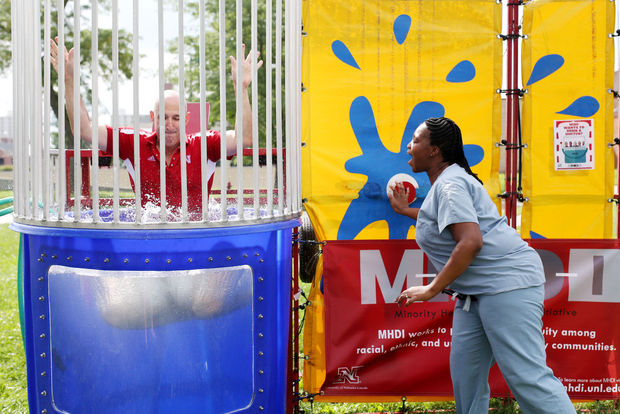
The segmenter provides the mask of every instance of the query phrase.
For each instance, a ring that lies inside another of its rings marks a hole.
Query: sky
[[[158,11],[153,0],[139,0],[140,52],[140,94],[139,101],[141,114],[148,114],[152,107],[159,90],[157,22]],[[111,85],[100,80],[99,84],[100,106],[100,122],[109,122],[113,99]],[[10,69],[6,74],[0,75],[0,90],[9,91],[0,102],[0,116],[5,116],[11,113],[12,103],[12,75]],[[164,32],[165,44],[178,35],[178,14],[169,6],[164,8]],[[131,82],[119,83],[119,112],[133,114],[133,87]],[[127,0],[118,1],[119,7],[119,27],[132,33],[133,29],[133,1]],[[198,22],[185,14],[184,31],[185,35],[196,35],[199,31]],[[99,20],[99,26],[103,28],[112,28],[112,13],[100,11]],[[168,53],[165,57],[165,67],[179,58]],[[71,1],[66,8],[72,7]],[[82,29],[86,22],[82,21]],[[90,11],[87,15],[90,19]]]
[[[141,57],[140,92],[139,102],[141,115],[149,113],[158,94],[159,85],[158,76],[157,21],[157,9],[155,0],[139,0],[140,50]],[[0,117],[10,115],[13,103],[12,96],[12,81],[11,72],[9,71],[5,74],[0,75],[0,90],[5,91],[4,97],[0,102]],[[100,119],[102,123],[110,123],[110,114],[112,106],[112,91],[111,86],[100,82],[99,90],[100,96]],[[119,113],[133,114],[133,88],[131,82],[126,82],[119,85]],[[127,0],[118,1],[119,7],[119,27],[131,32],[133,27],[133,1]],[[178,14],[169,7],[164,10],[165,42],[177,36],[178,28]],[[199,30],[198,22],[185,16],[184,29],[185,35],[197,35]],[[106,15],[101,13],[98,24],[102,27],[111,27],[112,23],[111,13]],[[616,0],[616,27],[620,27],[619,17],[620,13],[620,0]],[[164,67],[178,58],[167,54]],[[615,37],[616,45],[616,53],[620,55],[619,39]],[[620,59],[617,54],[615,68],[618,69]],[[72,7],[70,2],[68,7]]]

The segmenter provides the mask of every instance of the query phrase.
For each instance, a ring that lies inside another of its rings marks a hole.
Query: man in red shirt
[[[142,206],[159,205],[161,191],[160,182],[160,145],[159,140],[163,133],[165,140],[166,196],[167,207],[175,213],[180,212],[181,202],[181,175],[180,98],[178,92],[167,89],[164,93],[164,116],[165,131],[160,130],[159,102],[157,101],[150,115],[153,122],[153,132],[140,130],[139,144],[140,152],[140,185]],[[202,206],[201,141],[200,134],[185,136],[188,206],[189,213],[201,213]],[[251,63],[253,58],[258,58],[259,53],[250,52],[242,63],[243,129],[243,147],[252,146],[252,114],[248,91],[252,78]],[[119,158],[123,160],[130,175],[132,186],[135,191],[134,129],[122,127],[119,131]],[[216,162],[221,158],[220,132],[211,130],[206,133],[207,172],[206,177],[208,192],[211,189]],[[73,122],[74,114],[74,96],[73,49],[65,53],[65,95],[67,112],[72,132],[74,132]],[[103,125],[98,127],[98,148],[110,155],[113,151],[113,128]],[[89,142],[93,141],[91,120],[83,101],[80,99],[80,130],[81,138]],[[226,157],[230,158],[236,154],[236,130],[226,132]],[[58,47],[55,41],[51,40],[50,56],[53,66],[57,71],[58,59]],[[230,55],[233,83],[236,90],[236,59]],[[262,59],[256,63],[258,68],[262,67]],[[190,115],[186,110],[185,123]],[[245,57],[245,45],[243,45],[243,54]]]

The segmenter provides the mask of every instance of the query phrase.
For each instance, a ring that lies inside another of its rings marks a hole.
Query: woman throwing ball
[[[418,127],[408,147],[409,163],[413,172],[426,172],[432,186],[420,208],[409,208],[406,189],[400,184],[396,185],[389,196],[392,207],[397,213],[416,219],[416,241],[439,273],[428,285],[411,287],[402,292],[397,300],[400,306],[431,299],[448,287],[460,295],[454,311],[450,367],[456,404],[458,413],[478,414],[488,412],[490,392],[488,378],[490,368],[496,362],[524,413],[576,413],[562,384],[547,365],[542,325],[545,277],[539,256],[498,213],[497,209],[479,179],[470,169],[464,154],[461,132],[458,126],[449,118],[430,118]]]

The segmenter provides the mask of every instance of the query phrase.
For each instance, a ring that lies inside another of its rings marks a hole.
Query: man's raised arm
[[[65,47],[64,55],[65,83],[65,95],[66,109],[72,133],[75,134],[73,122],[74,122],[74,109],[75,105],[74,98],[74,51],[73,47],[68,53]],[[92,125],[91,120],[84,103],[80,96],[80,137],[91,144],[93,140],[92,133]],[[107,149],[107,130],[106,126],[98,126],[98,148],[105,152]],[[59,50],[56,41],[50,39],[50,58],[54,68],[58,73],[58,60]]]
[[[249,86],[252,81],[252,59],[258,59],[260,53],[251,51],[243,60],[242,65],[243,72],[242,77],[243,113],[242,119],[243,131],[243,148],[252,147],[252,110],[249,97]],[[239,120],[235,120],[235,131],[228,131],[226,136],[227,142],[227,156],[231,156],[236,154],[236,141],[235,139],[237,127]],[[236,59],[230,55],[232,70],[232,78],[236,93],[237,69]],[[264,62],[260,59],[256,66],[258,70]],[[245,43],[242,46],[242,53],[245,57]]]

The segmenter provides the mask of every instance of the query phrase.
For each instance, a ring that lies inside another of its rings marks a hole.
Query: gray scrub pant
[[[488,381],[489,370],[496,361],[506,381],[524,414],[541,413],[563,414],[576,412],[562,384],[547,365],[544,338],[542,332],[542,318],[544,310],[544,285],[535,287],[525,288],[492,295],[479,295],[471,303],[469,311],[463,310],[464,300],[459,300],[454,310],[452,343],[450,357],[450,367],[457,410],[458,414],[477,414],[488,413],[490,392]]]

